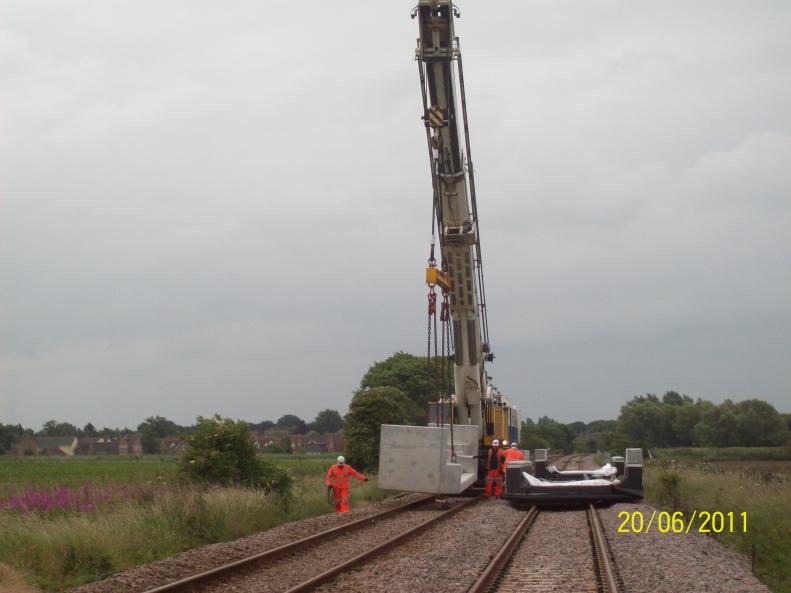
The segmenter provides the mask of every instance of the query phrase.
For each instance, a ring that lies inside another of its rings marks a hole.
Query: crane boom
[[[457,72],[460,95],[464,98],[463,78],[458,40],[455,36],[453,19],[456,9],[450,0],[421,0],[413,13],[418,19],[420,35],[417,42],[416,58],[419,65],[424,115],[434,191],[434,208],[442,255],[450,282],[442,288],[449,293],[454,342],[454,381],[456,416],[459,423],[483,427],[481,400],[487,393],[487,381],[484,362],[493,358],[488,348],[482,282],[483,278],[473,172],[469,157],[469,139],[465,103],[459,111],[456,98]],[[460,130],[465,141],[467,162],[460,141]]]

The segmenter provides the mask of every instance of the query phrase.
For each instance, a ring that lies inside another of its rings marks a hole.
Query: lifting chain
[[[442,391],[442,397],[447,397],[450,401],[451,397],[450,365],[449,361],[450,353],[450,311],[448,293],[443,289],[440,313],[440,320],[442,327],[442,348],[441,375],[440,388]],[[441,261],[441,268],[443,273],[447,274],[448,272],[446,259],[443,257]]]
[[[441,308],[440,319],[442,323],[443,337],[445,343],[443,345],[443,371],[445,383],[445,393],[450,397],[452,390],[452,377],[451,372],[452,368],[451,359],[451,331],[450,318],[449,303],[447,295],[443,293],[443,300],[441,304]]]
[[[437,321],[436,306],[434,306],[433,315],[432,314],[433,330],[434,334],[433,337],[434,356],[436,360],[438,353],[438,338],[436,326],[437,326]]]
[[[434,286],[429,284],[428,303],[427,337],[427,362],[430,366],[432,354],[431,348],[432,328],[434,331],[434,352],[436,356],[436,305],[437,297]]]
[[[440,361],[438,366],[439,382],[438,380],[439,396],[439,400],[443,402],[447,394],[446,387],[447,364],[446,347],[446,337],[447,325],[445,315],[445,302],[446,298],[443,292],[443,301],[440,315],[441,331],[441,352]]]

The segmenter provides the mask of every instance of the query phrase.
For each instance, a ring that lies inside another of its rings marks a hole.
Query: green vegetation
[[[337,410],[325,409],[318,413],[313,423],[312,428],[321,434],[334,433],[340,431],[343,427],[343,419]]]
[[[697,447],[652,449],[652,453],[661,459],[672,459],[678,461],[700,461],[704,462],[719,461],[732,461],[791,460],[791,445],[781,447],[726,447],[722,448],[708,447]]]
[[[635,397],[621,408],[616,430],[632,445],[645,448],[683,446],[722,447],[744,446],[748,447],[769,446],[780,446],[790,442],[791,436],[785,417],[767,402],[755,399],[734,402],[728,399],[719,405],[700,399],[694,401],[688,396],[669,391],[661,399],[652,394]]]
[[[680,510],[689,518],[693,511],[732,513],[738,518],[742,512],[747,512],[747,532],[743,533],[741,529],[714,535],[718,540],[749,557],[755,547],[757,576],[776,593],[791,593],[791,565],[788,561],[788,552],[791,547],[791,461],[777,461],[783,454],[785,459],[790,459],[788,448],[756,449],[757,456],[771,461],[747,461],[736,463],[726,461],[710,463],[699,461],[703,459],[746,459],[750,450],[739,448],[735,450],[727,449],[689,449],[656,450],[658,459],[646,464],[644,480],[646,499],[667,510]]]
[[[529,417],[522,423],[520,434],[520,448],[529,450],[544,449],[570,451],[576,435],[570,425],[560,423],[548,417],[544,416],[534,423]]]
[[[577,422],[566,424],[561,423],[551,418],[544,416],[534,422],[529,418],[522,422],[520,433],[520,448],[531,450],[538,448],[545,448],[557,452],[590,452],[614,450],[622,450],[630,445],[620,433],[615,432],[616,420],[596,420],[589,423]]]
[[[302,419],[295,415],[291,414],[287,414],[280,417],[275,425],[276,427],[286,429],[290,432],[295,433],[304,433],[308,431],[307,425]]]
[[[175,458],[152,456],[136,457],[114,456],[57,458],[15,457],[5,456],[0,459],[0,497],[8,494],[10,490],[22,489],[26,486],[44,487],[55,486],[67,486],[76,487],[88,482],[102,483],[111,482],[119,484],[146,483],[150,484],[175,482],[178,478],[178,468]]]
[[[781,414],[765,401],[753,399],[736,402],[727,399],[719,405],[700,399],[696,400],[670,390],[660,398],[652,394],[637,396],[622,406],[617,420],[596,420],[589,423],[575,422],[564,424],[544,416],[535,423],[529,418],[522,423],[520,442],[523,449],[547,448],[558,451],[575,452],[616,451],[629,447],[655,448],[660,447],[750,447],[776,447],[791,446],[791,414]]]
[[[375,387],[367,389],[361,389],[355,393],[345,420],[346,456],[350,464],[359,470],[371,470],[378,467],[381,424],[409,424],[409,401],[403,392],[393,387]]]
[[[180,435],[185,430],[166,418],[161,416],[154,416],[148,418],[143,422],[138,425],[137,430],[140,434],[142,451],[145,454],[158,454],[160,449],[158,439],[170,436]]]
[[[284,469],[276,465],[265,461],[256,455],[256,450],[250,439],[247,422],[233,420],[216,415],[212,418],[198,417],[198,429],[189,437],[187,450],[180,462],[180,470],[188,481],[229,486],[233,485],[259,488],[286,496],[290,493],[292,479]]]
[[[26,486],[40,487],[61,486],[79,486],[89,481],[99,484],[112,482],[118,484],[174,484],[179,481],[178,459],[170,456],[144,456],[140,457],[110,456],[57,458],[6,457],[0,458],[0,496],[10,489],[20,489]],[[322,469],[326,471],[336,458],[336,454],[304,454],[287,456],[258,454],[259,458],[287,469],[295,478],[321,473]]]
[[[35,593],[37,590],[28,585],[25,581],[24,578],[8,567],[0,564],[0,593]]]
[[[361,380],[360,386],[361,390],[380,387],[389,387],[397,389],[405,395],[409,424],[422,425],[427,424],[428,402],[436,401],[444,383],[447,392],[448,376],[443,383],[441,366],[433,361],[429,363],[426,357],[413,355],[403,352],[397,352],[384,361],[376,362],[370,367]],[[445,370],[450,370],[452,366],[448,365]]]
[[[0,422],[0,455],[10,452],[14,444],[26,435],[55,436],[97,437],[97,436],[117,438],[123,434],[133,432],[129,429],[109,428],[105,427],[98,431],[90,421],[81,429],[71,423],[49,420],[43,424],[41,429],[37,431],[19,425],[5,425]]]
[[[60,436],[70,436],[77,435],[81,430],[69,422],[59,422],[55,420],[48,420],[42,427],[38,434],[45,436],[55,437]]]
[[[284,523],[334,511],[326,498],[323,478],[336,456],[328,455],[258,456],[271,464],[276,460],[279,467],[288,471],[296,484],[286,506],[282,495],[259,488],[190,485],[178,483],[177,462],[148,458],[137,461],[123,458],[41,459],[0,459],[0,504],[4,493],[29,488],[55,487],[68,482],[76,487],[85,481],[104,485],[124,494],[87,511],[33,512],[23,513],[0,508],[0,592],[6,585],[14,591],[21,590],[7,583],[18,583],[21,578],[49,592],[80,585],[128,568],[204,544],[235,539]],[[352,485],[352,508],[383,498],[387,493],[378,489],[373,476],[371,482]],[[113,487],[118,482],[130,487]],[[134,491],[138,496],[123,496]]]
[[[23,427],[19,424],[15,425],[5,425],[0,422],[0,455],[10,452],[17,441],[21,439],[27,434],[32,434],[32,431]]]

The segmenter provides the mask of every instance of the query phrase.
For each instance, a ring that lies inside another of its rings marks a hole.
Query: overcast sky
[[[368,365],[401,350],[423,355],[426,340],[423,271],[428,253],[431,192],[414,49],[418,23],[409,19],[410,2],[32,1],[0,3],[0,420],[38,427],[51,417],[81,425],[133,426],[154,413],[185,423],[214,412],[258,422],[292,412],[309,419],[326,406],[343,412]],[[710,400],[760,398],[791,412],[791,2],[773,1],[636,2],[627,0],[463,2],[457,28],[463,52],[487,288],[494,383],[531,417],[548,415],[564,421],[612,418],[632,395],[673,389]]]

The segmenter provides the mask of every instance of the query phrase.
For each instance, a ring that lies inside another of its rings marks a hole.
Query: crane
[[[482,439],[488,446],[495,437],[508,440],[518,440],[518,413],[488,381],[485,364],[495,359],[490,347],[474,171],[471,155],[461,52],[454,28],[454,18],[459,15],[457,7],[449,0],[423,0],[413,10],[412,17],[418,19],[419,31],[416,53],[423,104],[423,114],[433,186],[433,225],[439,235],[441,266],[437,269],[433,234],[426,279],[430,289],[437,284],[448,297],[454,348],[454,392],[452,400],[455,421],[480,427]]]
[[[461,53],[453,22],[460,15],[452,0],[420,0],[411,15],[420,24],[415,56],[419,71],[423,115],[432,181],[432,237],[425,279],[429,287],[429,329],[436,315],[437,287],[442,291],[443,338],[453,335],[453,394],[439,394],[438,401],[430,404],[428,426],[381,425],[379,488],[458,495],[485,475],[481,462],[495,438],[516,441],[519,437],[519,410],[489,383],[484,363],[493,361],[489,338],[478,213],[471,153]],[[535,467],[530,460],[510,461],[505,468],[505,498],[535,504],[562,504],[603,501],[630,500],[642,497],[642,450],[636,447],[625,450],[625,457],[613,457],[615,466],[607,465],[595,471],[559,471],[548,463],[548,450],[536,450]],[[440,251],[439,266],[436,255],[436,236]]]
[[[429,407],[429,427],[397,427],[389,424],[382,427],[381,452],[397,450],[406,455],[405,448],[425,437],[429,440],[421,449],[412,447],[411,452],[417,458],[432,457],[430,453],[437,450],[442,458],[439,468],[427,470],[437,483],[420,491],[459,492],[479,477],[478,458],[494,439],[518,440],[519,411],[489,383],[485,363],[495,359],[489,344],[488,326],[474,172],[471,155],[462,63],[459,41],[454,32],[454,18],[460,15],[452,0],[421,0],[411,13],[420,26],[415,57],[418,65],[423,108],[422,119],[425,127],[432,182],[432,239],[426,274],[429,291],[429,315],[435,301],[435,286],[440,288],[448,309],[449,332],[453,337],[453,393],[448,404],[441,400]],[[400,462],[393,454],[384,456],[394,461],[392,468],[380,454],[380,475],[397,473]],[[438,266],[436,255],[437,234],[441,258]],[[387,442],[391,435],[397,442]]]

